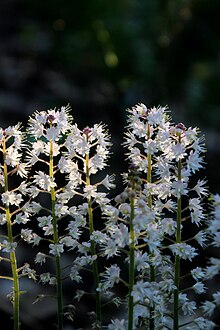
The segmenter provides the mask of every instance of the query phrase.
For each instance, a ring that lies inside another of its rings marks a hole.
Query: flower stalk
[[[152,156],[150,152],[149,152],[147,156],[148,164],[147,178],[147,182],[150,184],[152,181]],[[154,330],[154,309],[151,305],[150,309],[149,328],[150,330]],[[150,268],[150,281],[153,282],[155,281],[155,267],[151,265]],[[150,210],[151,212],[152,210],[152,196],[151,192],[149,192],[148,199],[148,206]],[[151,135],[150,130],[150,124],[147,125],[148,131],[147,135],[149,140]]]
[[[95,258],[92,265],[95,291],[96,303],[96,329],[99,330],[101,327],[102,318],[101,311],[101,295],[99,291],[97,290],[99,285],[99,275],[97,261]],[[88,209],[88,213],[89,227],[90,235],[91,237],[94,231],[93,210],[92,205],[92,201],[91,197],[87,197]],[[89,158],[89,155],[87,152],[85,160],[86,178],[86,186],[90,186],[91,182],[90,181]],[[90,249],[92,257],[96,256],[96,246],[94,241],[92,238],[91,242],[91,246]],[[88,138],[88,133],[87,135],[87,140]]]
[[[133,222],[134,218],[134,196],[130,197],[130,205],[131,209],[130,214],[130,244],[129,251],[130,249],[129,256],[129,284],[128,303],[128,330],[133,330],[134,316],[134,298],[132,294],[133,290],[134,282],[135,268],[134,263],[135,265],[135,255],[134,257],[135,249],[135,235]]]
[[[10,253],[10,261],[12,273],[13,281],[13,312],[14,330],[19,330],[20,328],[19,314],[20,308],[19,285],[19,281],[17,265],[17,261],[16,254],[14,250],[13,249]],[[6,139],[4,136],[2,140],[3,163],[4,187],[4,193],[8,193],[9,189],[8,184],[8,170],[6,162]],[[5,207],[5,211],[7,226],[7,230],[8,240],[11,245],[14,243],[12,228],[11,216],[10,209],[8,204],[7,203]]]
[[[175,258],[174,269],[174,284],[176,288],[175,287],[174,294],[174,311],[173,309],[174,315],[173,330],[178,330],[179,328],[179,295],[180,275],[180,256],[176,254]],[[176,244],[182,243],[181,242],[181,218],[182,204],[182,200],[181,193],[179,197],[178,195],[177,204],[177,217],[176,238]],[[182,167],[182,162],[180,158],[178,161],[178,178],[177,176],[178,181],[181,181],[182,177],[181,173]],[[179,143],[181,143],[181,135],[179,135]]]
[[[56,254],[55,258],[56,268],[56,279],[57,301],[57,317],[58,329],[61,330],[63,329],[63,311],[62,290],[62,279],[61,270],[60,259],[60,255]],[[54,245],[57,245],[59,241],[58,228],[57,219],[55,211],[56,199],[55,192],[55,188],[51,186],[50,191],[51,201],[51,205],[53,229],[53,241]],[[54,178],[54,174],[53,153],[53,142],[54,141],[50,140],[50,157],[49,170],[49,174],[52,181]]]

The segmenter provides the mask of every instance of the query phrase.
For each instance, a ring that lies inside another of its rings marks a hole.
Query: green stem
[[[10,260],[12,273],[13,281],[13,314],[14,326],[14,330],[19,330],[20,326],[19,315],[19,307],[20,303],[19,294],[19,281],[17,267],[17,261],[15,251],[11,251],[13,252],[10,252]],[[9,191],[8,186],[8,173],[6,161],[6,143],[5,138],[3,138],[2,145],[3,154],[4,174],[4,191],[7,192]],[[7,225],[8,240],[10,243],[14,242],[13,238],[12,227],[10,210],[8,205],[7,204],[5,208]]]
[[[93,268],[93,275],[95,291],[96,301],[96,330],[99,330],[101,327],[102,318],[101,309],[101,295],[99,291],[97,291],[99,284],[99,276],[97,260],[95,259],[92,266]],[[89,226],[90,236],[93,234],[94,230],[93,215],[92,202],[91,198],[87,198],[88,206],[88,212]],[[86,161],[85,159],[86,165],[86,186],[90,186],[90,181],[89,160],[89,156],[90,155],[86,154]],[[91,241],[91,245],[90,249],[91,255],[92,257],[96,255],[96,247],[95,243],[92,239]]]
[[[147,182],[150,183],[152,182],[152,157],[150,153],[148,153],[148,165],[147,178]],[[149,330],[154,330],[154,308],[152,307],[150,307],[150,313],[149,326]],[[155,267],[151,265],[150,268],[150,281],[153,282],[155,281]],[[148,198],[148,206],[150,210],[151,212],[152,210],[152,195],[153,194],[149,193]],[[148,139],[150,139],[150,124],[148,124]]]
[[[60,256],[56,255],[55,259],[56,267],[56,280],[57,300],[57,316],[58,330],[62,330],[63,328],[63,311],[62,290],[62,278],[60,260]],[[59,240],[58,229],[57,218],[55,212],[56,199],[55,194],[55,190],[52,186],[50,191],[51,197],[51,203],[53,223],[53,241],[55,245],[58,244]],[[53,143],[51,139],[50,144],[50,165],[49,170],[50,178],[53,179],[54,177],[53,155]]]
[[[152,167],[151,163],[152,161],[152,157],[150,153],[148,153],[148,165],[147,178],[147,182],[150,183],[152,182]],[[152,194],[150,193],[148,197],[148,207],[149,207],[151,211],[152,209]],[[150,139],[150,126],[148,123],[148,139]]]
[[[180,258],[178,255],[175,257],[174,274],[174,283],[176,287],[174,291],[174,317],[173,330],[178,330],[179,328],[179,295],[180,275]],[[177,244],[181,242],[181,213],[182,205],[181,194],[177,202],[177,221],[176,238],[176,242]],[[178,162],[178,180],[181,180],[181,175],[182,163],[180,159]]]
[[[134,284],[134,273],[135,269],[134,264],[135,242],[135,236],[133,223],[134,215],[134,198],[131,198],[130,201],[131,206],[130,221],[130,251],[129,262],[130,260],[129,267],[129,284],[128,303],[128,330],[133,330],[133,323],[134,305],[134,301],[132,293]]]

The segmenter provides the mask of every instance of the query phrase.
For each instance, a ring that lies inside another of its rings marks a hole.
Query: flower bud
[[[180,130],[185,131],[186,129],[185,125],[183,123],[179,123],[176,125],[176,129]]]
[[[91,133],[91,130],[88,126],[83,129],[83,134],[87,135],[86,136],[90,135],[88,134]]]
[[[54,122],[56,118],[55,117],[54,115],[50,114],[47,116],[47,122],[52,123]]]

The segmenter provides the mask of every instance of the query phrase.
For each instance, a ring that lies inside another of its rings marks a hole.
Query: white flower
[[[216,306],[213,302],[209,301],[205,301],[202,305],[202,309],[204,313],[205,316],[210,317],[212,316],[216,307]]]
[[[92,185],[88,185],[84,187],[84,196],[88,199],[93,198],[91,197],[96,197],[97,195],[97,187]]]
[[[22,275],[28,276],[28,278],[33,279],[35,281],[37,280],[36,275],[36,271],[30,268],[30,265],[27,263],[25,263],[22,269]]]
[[[180,180],[179,180],[172,182],[172,191],[171,189],[172,194],[178,198],[182,197],[180,196],[183,195],[187,195],[188,192],[187,183],[184,182]]]
[[[5,163],[10,166],[14,167],[18,165],[20,161],[21,155],[21,154],[13,145],[8,148],[7,147],[6,156]]]
[[[193,210],[194,212],[198,210],[202,210],[202,207],[200,203],[200,199],[198,198],[191,198],[193,199],[189,199],[189,208],[192,212]]]
[[[29,229],[21,229],[21,238],[25,241],[29,243],[30,243],[31,239],[32,241],[33,234],[33,230]]]
[[[174,156],[177,162],[178,160],[179,162],[179,160],[184,158],[187,154],[186,155],[186,150],[184,146],[181,143],[177,142],[176,144],[172,145],[172,149]]]
[[[165,233],[170,234],[168,235],[173,235],[175,233],[176,227],[176,221],[175,221],[171,218],[165,218],[162,220],[161,227],[162,231]]]
[[[149,269],[150,265],[149,264],[149,256],[146,252],[142,254],[142,252],[141,251],[137,251],[135,254],[135,267],[137,270],[138,271],[146,269]]]
[[[68,206],[62,205],[64,204],[58,203],[60,204],[56,204],[55,207],[55,213],[58,218],[62,217],[60,216],[68,215],[69,213],[69,211]]]
[[[108,326],[108,330],[125,330],[127,329],[126,324],[124,319],[120,320],[116,319],[115,320],[111,320],[112,323],[109,325]]]
[[[207,233],[203,231],[201,231],[197,233],[194,238],[195,238],[195,239],[201,247],[205,248],[207,245],[206,243],[208,239],[207,237]]]
[[[174,254],[179,256],[184,259],[189,259],[191,261],[197,254],[196,249],[193,247],[185,243],[178,243],[174,244],[169,246],[169,247]]]
[[[104,233],[100,231],[93,231],[92,235],[90,236],[90,240],[94,240],[93,241],[97,243],[95,244],[104,244],[108,238],[108,236]]]
[[[92,265],[93,263],[97,258],[97,256],[96,255],[90,256],[91,255],[87,255],[85,256],[80,256],[76,258],[74,262],[75,262],[77,266],[83,267],[88,265]]]
[[[217,233],[213,234],[212,241],[212,245],[215,247],[220,247],[220,232],[215,232]]]
[[[33,214],[39,213],[39,212],[42,208],[42,206],[38,203],[34,201],[29,205],[29,206],[27,211],[31,212]]]
[[[122,223],[121,222],[118,226],[116,225],[107,226],[107,230],[110,235],[112,242],[117,245],[117,246],[122,248],[126,246],[127,245],[129,241],[129,237],[128,230],[127,226]],[[109,240],[106,241],[109,243]]]
[[[53,155],[54,157],[59,155],[60,151],[60,147],[59,144],[53,141],[52,144],[52,149]],[[45,154],[49,156],[50,155],[50,151],[51,145],[50,147],[50,142],[46,142],[48,143],[45,143]]]
[[[51,278],[51,276],[49,272],[41,274],[40,275],[40,281],[44,284],[50,282]]]
[[[220,291],[217,291],[217,292],[213,294],[214,303],[218,306],[219,304],[220,306]]]
[[[191,270],[192,277],[197,281],[198,280],[203,279],[205,274],[204,270],[200,267],[196,267],[195,269]]]
[[[33,182],[39,186],[42,190],[50,192],[48,191],[52,190],[50,189],[56,187],[56,183],[55,183],[53,178],[50,178],[50,176],[41,171],[38,171],[37,174],[34,175],[34,180]]]
[[[3,192],[1,196],[2,202],[3,204],[8,205],[14,205],[19,206],[20,204],[23,200],[22,195],[20,194],[16,194],[16,193],[12,191],[8,191],[4,193]]]
[[[156,174],[162,178],[162,179],[165,178],[169,178],[170,176],[170,169],[171,165],[170,164],[166,159],[160,158],[158,157],[156,165],[155,163],[156,170]]]
[[[52,220],[53,219],[51,215],[47,216],[37,217],[37,221],[39,222],[39,227],[49,226],[51,224]]]
[[[37,158],[35,159],[38,159],[38,156],[42,153],[44,153],[45,149],[45,142],[41,141],[42,140],[38,140],[32,144],[32,147],[30,153],[31,151],[31,154],[36,156]]]
[[[29,215],[29,214],[25,212],[26,213],[18,213],[15,218],[14,222],[19,224],[23,223],[21,224],[26,224],[29,220],[30,222]]]
[[[82,281],[82,277],[79,275],[78,266],[74,265],[76,266],[71,267],[70,275],[69,275],[71,280],[76,281],[78,283],[80,283]]]
[[[167,109],[167,107],[157,107],[159,108],[154,107],[152,108],[151,108],[147,116],[148,123],[151,125],[160,125],[164,122],[164,118],[165,112]]]
[[[191,215],[191,219],[192,223],[199,225],[201,221],[202,221],[206,218],[205,217],[203,213],[203,207],[201,206],[199,198],[193,198],[189,200],[189,208],[191,212],[190,215]]]
[[[160,285],[161,290],[165,291],[166,292],[173,292],[174,289],[176,289],[176,285],[175,287],[173,279],[167,279],[163,281],[160,281],[159,285]]]
[[[206,279],[210,279],[212,278],[219,273],[220,269],[220,259],[214,258],[210,258],[210,260],[211,266],[206,267],[206,275],[205,273]]]
[[[70,236],[66,236],[64,237],[59,240],[62,245],[63,243],[66,247],[70,247],[71,249],[71,250],[77,247],[78,246],[78,242]]]
[[[2,250],[3,252],[7,252],[9,253],[14,252],[17,246],[17,243],[15,242],[10,242],[6,240],[3,240],[2,245],[3,249]]]
[[[35,259],[35,263],[40,263],[42,266],[42,263],[45,263],[47,255],[46,257],[46,254],[39,252],[38,252]]]
[[[153,300],[157,294],[157,292],[155,286],[156,285],[155,283],[151,283],[141,280],[137,282],[136,282],[133,287],[132,296],[134,297],[134,301],[137,302],[141,302],[149,304]]]
[[[109,189],[113,189],[115,188],[115,184],[113,183],[114,179],[114,175],[108,176],[110,175],[106,175],[106,177],[99,183],[105,186],[109,191]]]
[[[47,127],[46,133],[46,137],[48,141],[52,140],[53,141],[57,141],[55,140],[59,139],[59,132],[60,134],[58,127],[49,127],[48,129]]]
[[[113,264],[115,265],[111,265],[108,269],[107,267],[106,270],[104,274],[104,278],[106,283],[109,288],[113,287],[115,283],[119,283],[120,275],[120,269],[117,265]]]
[[[195,152],[191,151],[189,156],[187,160],[186,159],[188,169],[189,169],[194,173],[198,170],[202,168],[203,168],[203,164],[202,166],[203,160],[195,150]]]
[[[203,180],[198,180],[198,181],[194,188],[192,188],[192,190],[196,191],[200,198],[202,195],[207,196],[208,196],[208,192],[209,194],[207,187],[205,187],[203,186],[207,184],[207,181]]]
[[[158,141],[156,141],[152,139],[150,139],[146,140],[143,144],[144,150],[146,154],[148,154],[152,155],[157,153],[158,149]]]
[[[40,237],[35,233],[33,233],[33,231],[29,229],[22,229],[21,232],[21,238],[28,243],[33,243],[33,245],[39,245],[39,243],[41,239],[41,237]]]
[[[120,212],[125,215],[129,215],[131,211],[131,208],[129,204],[125,203],[124,203],[120,205],[119,208]]]
[[[0,214],[0,225],[4,225],[7,221],[6,219],[6,215],[4,214]]]
[[[73,171],[76,172],[78,172],[78,167],[77,163],[74,162],[70,159],[66,158],[62,156],[61,156],[59,161],[58,163],[58,167],[61,173],[69,173]]]
[[[206,288],[202,282],[197,282],[197,283],[192,286],[194,287],[192,287],[197,294],[200,294],[205,292]]]
[[[102,248],[102,250],[103,254],[107,256],[107,258],[111,258],[110,257],[118,255],[120,252],[116,243],[110,238],[109,238],[106,243]]]
[[[24,181],[18,186],[17,190],[20,190],[18,191],[25,195],[29,192],[28,187],[28,183]]]
[[[17,163],[16,171],[17,169],[17,174],[22,178],[27,177],[28,171],[28,165],[24,163],[19,163],[18,165]],[[22,192],[23,193],[25,193],[24,189]]]
[[[182,308],[184,315],[191,315],[195,314],[195,312],[197,308],[195,301],[187,301],[187,302],[183,304],[181,308]]]
[[[44,235],[53,235],[54,233],[54,231],[53,224],[49,224],[51,225],[45,226],[43,227],[44,233]]]
[[[56,256],[60,256],[60,254],[64,252],[63,244],[49,244],[49,249],[50,247],[49,253]]]
[[[77,299],[78,303],[85,294],[85,291],[81,290],[77,290],[75,295],[74,298],[76,301]]]
[[[186,330],[213,330],[215,326],[215,324],[213,322],[206,319],[202,317],[199,317],[195,319],[194,318],[193,323],[192,323],[188,326],[187,326]]]

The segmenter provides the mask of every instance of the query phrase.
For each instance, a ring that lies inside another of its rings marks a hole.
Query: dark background
[[[36,110],[44,110],[70,103],[75,120],[81,128],[101,121],[107,124],[114,144],[110,170],[119,174],[123,166],[123,151],[121,145],[123,138],[123,128],[126,123],[126,109],[141,101],[150,107],[156,105],[169,105],[174,123],[183,122],[187,126],[198,126],[206,136],[208,152],[206,157],[207,167],[205,174],[209,181],[210,190],[214,193],[220,192],[220,178],[218,161],[220,156],[220,133],[219,129],[220,121],[220,0],[113,0],[109,1],[97,0],[93,1],[85,0],[78,1],[68,0],[1,0],[0,7],[0,126],[4,127],[15,124],[20,120],[25,125],[29,116]]]

